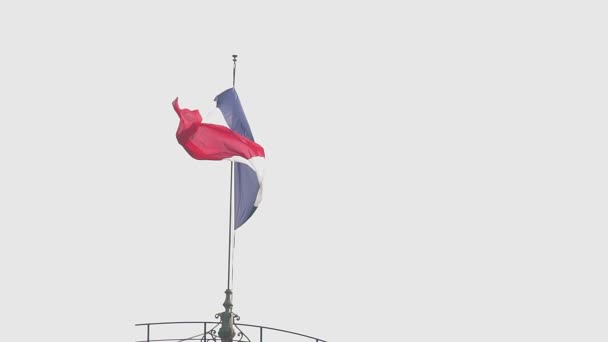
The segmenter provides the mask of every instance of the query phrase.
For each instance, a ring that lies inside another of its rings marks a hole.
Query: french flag
[[[236,162],[234,169],[235,230],[243,224],[251,217],[259,205],[262,198],[263,180],[263,164],[265,157],[264,149],[255,142],[248,122],[246,118],[237,93],[233,87],[221,93],[215,98],[216,108],[203,119],[199,111],[184,108],[180,108],[177,97],[173,102],[173,107],[180,119],[176,135],[178,141],[193,158],[200,160],[228,160]]]

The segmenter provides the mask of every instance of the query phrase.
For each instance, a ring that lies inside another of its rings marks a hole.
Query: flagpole
[[[230,204],[229,227],[229,237],[228,260],[227,290],[232,290],[233,276],[233,266],[234,244],[235,237],[234,230],[234,213],[235,207],[234,200],[234,163],[235,162],[231,161],[230,170],[231,168],[230,183]],[[238,55],[232,55],[233,59],[233,88],[235,87],[236,67],[236,63]]]
[[[218,336],[220,337],[222,342],[231,342],[236,335],[236,331],[234,325],[235,314],[232,311],[233,306],[232,301],[233,263],[234,243],[235,239],[234,224],[235,203],[234,188],[234,162],[231,160],[230,169],[230,194],[229,227],[228,265],[227,288],[225,292],[225,299],[223,304],[225,311],[216,315],[216,318],[220,318],[221,322],[221,326],[218,332]],[[233,59],[233,89],[235,85],[236,65],[237,55],[232,55]]]
[[[233,234],[233,198],[234,188],[233,184],[234,176],[234,162],[230,161],[230,197],[229,222],[228,229],[229,227],[228,250],[228,266],[227,285],[227,289],[231,291],[232,262]]]
[[[230,288],[234,287],[234,272],[236,236],[235,225],[236,217],[235,219],[236,211],[236,199],[234,193],[234,179],[236,165],[231,160],[231,174],[233,174],[232,179],[231,192],[233,211],[232,219],[231,220],[232,224],[231,233],[231,242],[232,248],[230,277],[232,286]],[[235,88],[236,70],[236,64],[238,55],[232,55],[233,61],[233,89]]]

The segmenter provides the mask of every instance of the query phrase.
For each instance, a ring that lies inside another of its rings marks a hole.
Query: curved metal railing
[[[142,326],[146,328],[145,339],[136,341],[137,342],[184,342],[189,341],[212,342],[220,342],[221,340],[218,335],[220,322],[202,321],[185,321],[181,322],[168,322],[146,323],[136,324],[136,326]],[[263,326],[234,322],[237,333],[232,341],[237,342],[264,342],[264,331],[277,332],[290,335],[294,337],[299,337],[301,341],[328,342],[322,339],[291,331]],[[203,331],[195,335],[183,338],[153,337],[157,334],[160,327],[176,326],[177,325],[182,325],[199,326],[194,328],[198,332]],[[271,342],[276,339],[266,339]]]

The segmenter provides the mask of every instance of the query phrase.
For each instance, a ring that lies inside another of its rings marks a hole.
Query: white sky
[[[229,163],[193,161],[174,139],[178,121],[170,103],[178,95],[182,106],[208,111],[215,95],[231,85],[231,54],[239,53],[237,87],[257,141],[265,147],[268,159],[263,206],[237,234],[235,309],[244,322],[294,330],[336,342],[363,340],[363,336],[407,341],[607,341],[608,310],[607,247],[608,164],[606,8],[600,1],[422,2],[236,2],[208,6],[199,1],[71,1],[0,3],[0,306],[0,341],[18,341],[24,336],[51,341],[132,341],[143,336],[132,324],[149,321],[210,320],[221,308],[225,279]]]

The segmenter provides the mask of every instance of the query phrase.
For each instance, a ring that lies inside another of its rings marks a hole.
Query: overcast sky
[[[0,6],[0,341],[23,341],[23,336],[50,341],[134,341],[144,336],[134,323],[185,320],[211,320],[222,308],[226,264],[229,163],[193,161],[174,138],[178,120],[170,104],[179,95],[181,106],[209,111],[214,97],[231,85],[231,54],[238,53],[237,88],[256,140],[265,147],[267,158],[264,199],[255,216],[237,232],[234,309],[244,322],[298,331],[332,341],[384,340],[405,341],[607,341],[608,312],[608,229],[607,11],[602,1],[466,1],[278,2],[252,1],[207,5],[200,1],[4,1]]]

